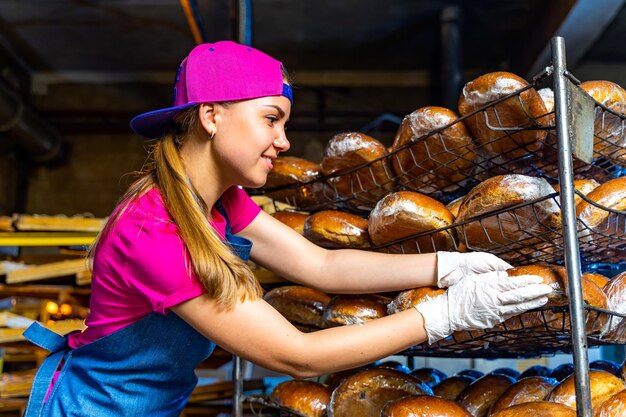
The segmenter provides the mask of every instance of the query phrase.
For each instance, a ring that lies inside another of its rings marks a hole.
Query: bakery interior
[[[544,70],[552,64],[551,43],[556,35],[564,40],[567,69],[579,83],[603,79],[626,88],[626,3],[622,0],[456,0],[360,0],[301,2],[278,0],[4,0],[0,2],[0,284],[2,375],[0,382],[0,416],[20,416],[24,411],[33,372],[46,353],[24,341],[20,331],[34,319],[64,332],[80,327],[89,310],[89,271],[82,260],[86,249],[132,179],[128,173],[142,169],[150,143],[130,130],[128,121],[139,113],[170,104],[171,85],[180,60],[198,43],[229,39],[249,44],[280,59],[293,77],[295,99],[287,133],[292,146],[286,155],[323,165],[330,139],[355,131],[380,141],[384,155],[399,155],[378,161],[387,175],[401,155],[393,147],[405,117],[426,106],[441,106],[459,114],[459,99],[467,83],[489,73],[507,71],[534,85],[530,91],[553,87],[553,78]],[[405,410],[433,405],[449,411],[439,416],[591,415],[592,409],[574,411],[574,394],[582,382],[574,383],[570,318],[566,299],[559,312],[540,314],[538,329],[528,334],[529,320],[521,319],[491,333],[461,335],[446,345],[416,348],[347,375],[329,375],[309,381],[294,381],[243,361],[238,381],[233,381],[231,354],[220,349],[197,371],[201,381],[183,415],[342,416],[411,416]],[[277,181],[265,191],[250,190],[264,210],[275,213],[341,211],[366,224],[377,203],[387,192],[421,192],[447,205],[493,175],[527,175],[557,186],[559,175],[554,153],[523,145],[517,163],[491,164],[470,160],[472,173],[450,180],[458,167],[425,166],[420,186],[410,180],[358,195],[354,183],[367,182],[348,164],[332,172],[318,172],[320,179],[328,177],[331,190],[322,190],[324,203],[309,210],[299,197],[312,190]],[[621,301],[593,306],[614,312],[586,310],[583,328],[589,337],[588,376],[594,413],[608,403],[601,416],[626,416],[625,326],[626,283],[613,297]],[[522,239],[471,246],[473,212],[466,215],[458,233],[450,220],[439,234],[456,236],[451,244],[441,242],[436,233],[414,230],[419,237],[389,246],[400,235],[363,246],[402,253],[431,252],[435,250],[494,250],[497,255],[510,255],[512,265],[521,268],[544,262],[557,265],[543,270],[549,276],[563,275],[564,246],[559,224],[528,232]],[[620,195],[605,212],[610,218],[594,229],[586,226],[578,234],[583,274],[596,273],[610,279],[621,276],[626,218],[626,196]],[[626,92],[619,104],[595,104],[595,137],[612,115],[619,127],[608,138],[624,135],[624,142],[611,142],[609,158],[595,142],[592,163],[574,162],[574,178],[596,180],[595,186],[623,177],[619,149],[626,144]],[[350,377],[355,385],[383,373],[391,400],[414,393],[416,403],[385,405],[381,399],[364,404],[334,391]],[[503,221],[536,218],[538,203],[480,219],[479,230],[500,228]],[[255,270],[279,312],[286,281],[260,268]],[[504,394],[509,387],[535,392],[535,398],[549,402],[523,409]],[[539,117],[541,142],[556,137],[553,111],[546,108]],[[387,314],[392,296],[386,293],[384,299],[362,301],[385,305],[380,314]],[[559,206],[559,194],[534,196]],[[317,398],[324,406],[301,405],[303,397]],[[296,323],[312,331],[329,323]],[[518,386],[519,376],[536,378],[527,387]],[[313,294],[318,303],[329,303],[330,295]],[[592,303],[584,291],[591,276],[582,279],[584,303]],[[516,135],[535,132],[526,125]],[[605,290],[611,281],[592,284]],[[436,155],[428,162],[446,164]],[[364,166],[374,176],[375,163]],[[341,178],[353,183],[341,188]],[[311,185],[312,178],[296,180]]]

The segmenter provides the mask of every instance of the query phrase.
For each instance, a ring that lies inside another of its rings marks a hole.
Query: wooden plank
[[[14,229],[12,225],[13,221],[11,217],[5,216],[0,216],[0,231],[13,231]]]
[[[88,267],[87,259],[79,259],[77,260],[69,260],[41,265],[31,266],[27,268],[7,272],[6,277],[6,283],[11,284],[35,281],[70,275],[74,275],[89,268]]]
[[[33,215],[19,214],[14,221],[14,226],[17,230],[24,231],[57,231],[90,232],[99,232],[106,222],[106,218],[94,218],[79,216],[70,217],[64,216]]]
[[[92,274],[90,270],[85,270],[78,272],[76,275],[76,285],[82,286],[83,285],[89,285],[91,284]]]
[[[59,246],[88,245],[92,244],[96,237],[97,233],[93,232],[87,233],[71,232],[0,232],[0,246]]]

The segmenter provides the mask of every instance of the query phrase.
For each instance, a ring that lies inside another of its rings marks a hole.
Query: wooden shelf
[[[0,246],[70,246],[89,245],[93,243],[97,234],[96,232],[86,232],[82,233],[76,232],[0,232]]]

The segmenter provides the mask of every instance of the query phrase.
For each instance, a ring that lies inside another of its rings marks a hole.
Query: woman
[[[262,187],[277,155],[290,149],[284,130],[292,105],[291,88],[281,63],[257,50],[228,41],[196,46],[180,66],[174,89],[174,106],[136,116],[130,123],[135,132],[156,141],[146,174],[129,188],[94,246],[91,311],[86,330],[61,338],[34,324],[25,335],[53,352],[39,370],[26,415],[122,415],[179,416],[195,385],[194,367],[210,355],[215,345],[265,367],[297,377],[307,377],[363,365],[427,340],[432,342],[461,329],[490,327],[513,314],[544,305],[549,288],[532,275],[509,280],[502,271],[511,266],[492,255],[447,253],[416,255],[394,255],[348,250],[329,251],[314,245],[289,228],[261,211],[240,187]],[[429,285],[450,287],[447,293],[411,310],[360,325],[327,329],[303,334],[263,300],[260,286],[245,262],[249,256],[259,264],[296,283],[333,293],[364,293],[392,291]],[[53,373],[57,378],[50,389]]]

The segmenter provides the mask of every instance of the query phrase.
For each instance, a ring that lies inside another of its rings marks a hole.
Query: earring
[[[211,141],[212,140],[213,140],[215,136],[215,132],[211,132],[209,136]]]

